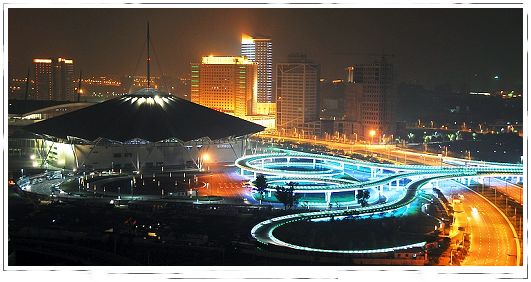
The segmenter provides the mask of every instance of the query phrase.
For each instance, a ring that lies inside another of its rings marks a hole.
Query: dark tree
[[[356,193],[356,198],[359,204],[360,202],[361,204],[363,197],[363,190],[357,190]]]
[[[359,203],[360,203],[362,207],[364,207],[368,205],[368,199],[370,198],[370,194],[369,190],[357,190],[356,194],[356,198],[358,202]]]
[[[261,204],[265,191],[268,187],[267,179],[266,178],[263,174],[259,174],[253,183],[258,191],[256,192],[260,194],[260,204]]]
[[[294,188],[297,184],[293,182],[289,182],[291,183],[287,183],[288,187],[279,186],[275,187],[276,191],[275,196],[279,202],[283,203],[285,209],[289,208],[290,209],[298,202],[299,196],[294,193]]]
[[[370,193],[368,189],[367,190],[363,190],[363,199],[362,206],[367,206],[368,204],[368,200],[370,197]]]

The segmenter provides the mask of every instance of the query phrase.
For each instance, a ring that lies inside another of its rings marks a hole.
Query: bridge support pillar
[[[331,196],[332,192],[326,192],[325,195],[325,200],[328,206],[330,204],[331,200]]]
[[[290,163],[290,159],[292,159],[288,157],[287,159],[287,163]]]
[[[379,185],[378,187],[379,197],[381,197],[383,190],[384,186],[383,185]]]
[[[313,165],[314,170],[316,167],[316,159],[313,159],[312,163]]]
[[[376,177],[376,175],[375,168],[370,167],[372,168],[370,168],[371,172],[371,176],[369,177],[374,178]]]
[[[399,188],[400,186],[400,180],[396,180],[395,185],[396,188]]]
[[[521,177],[518,177],[518,182],[520,182],[518,183],[523,182],[523,176],[519,176]]]
[[[243,168],[240,168],[240,175],[243,176],[245,175],[244,170]]]
[[[265,159],[261,159],[261,167],[264,168],[264,163]]]
[[[268,190],[268,197],[271,197],[272,195],[272,194],[271,190]]]
[[[257,174],[256,172],[253,172],[253,176],[256,180]]]

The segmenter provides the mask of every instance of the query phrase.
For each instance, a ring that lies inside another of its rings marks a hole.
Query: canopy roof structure
[[[16,115],[21,116],[45,108],[62,105],[75,104],[75,102],[67,101],[63,101],[41,100],[8,100],[8,112],[9,116]]]
[[[26,126],[23,128],[37,134],[51,136],[66,140],[69,136],[95,142],[99,138],[122,142],[138,139],[155,142],[173,139],[185,142],[207,137],[211,140],[242,136],[259,132],[265,129],[263,126],[205,107],[151,88],[144,88],[133,93],[116,98],[91,106]]]

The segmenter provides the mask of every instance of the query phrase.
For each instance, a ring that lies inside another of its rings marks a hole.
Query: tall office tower
[[[360,120],[363,131],[363,136],[370,139],[371,131],[374,131],[376,137],[393,134],[393,125],[395,98],[393,78],[393,65],[387,62],[384,56],[381,60],[371,64],[357,64],[352,67],[346,68],[348,72],[353,72],[353,83],[361,83],[363,90],[363,96],[359,100],[361,103]]]
[[[258,79],[257,96],[257,103],[274,103],[275,99],[272,88],[272,42],[271,38],[254,38],[245,34],[242,34],[241,49],[241,55],[246,57],[250,60],[257,63],[257,67],[258,71],[257,75]]]
[[[35,80],[35,90],[32,98],[38,100],[48,100],[65,101],[74,100],[74,69],[73,60],[61,58],[55,59],[33,59]]]
[[[201,64],[191,64],[191,101],[204,106],[241,117],[253,114],[256,110],[257,68],[257,64],[244,57],[232,57],[211,56],[207,57],[203,57]]]
[[[34,71],[34,83],[35,83],[33,96],[31,98],[35,100],[52,100],[52,87],[53,83],[52,68],[52,59],[33,59]]]
[[[58,58],[54,65],[53,78],[54,78],[53,89],[53,96],[52,100],[63,101],[69,101],[74,100],[74,69],[73,60],[70,60],[62,58]]]
[[[301,130],[304,130],[310,134],[316,135],[320,134],[319,124],[315,124],[319,119],[319,90],[320,66],[307,60],[305,56],[298,55],[294,56],[289,56],[288,63],[281,63],[277,64],[276,85],[277,109],[277,114],[276,119],[277,129],[287,131],[297,128]]]

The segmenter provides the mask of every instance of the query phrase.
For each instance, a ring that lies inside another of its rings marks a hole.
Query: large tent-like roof
[[[26,126],[25,129],[34,133],[65,139],[69,136],[92,141],[102,138],[122,142],[138,139],[154,142],[162,141],[172,138],[185,142],[207,137],[213,140],[246,135],[262,131],[264,127],[260,125],[175,97],[151,88],[145,88],[130,94],[126,95],[56,117]]]

